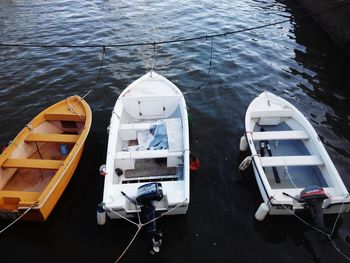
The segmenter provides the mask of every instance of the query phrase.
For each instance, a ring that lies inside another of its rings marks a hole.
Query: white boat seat
[[[177,151],[182,150],[183,146],[182,137],[182,123],[180,118],[170,118],[168,119],[161,119],[165,122],[168,141],[169,146],[169,150],[173,151]],[[140,131],[148,130],[155,125],[155,122],[151,122],[149,123],[138,123],[124,124],[120,124],[119,129],[119,133],[120,137],[124,140],[137,140],[137,132]]]
[[[167,167],[177,167],[182,165],[183,146],[182,129],[182,123],[180,118],[170,118],[168,119],[161,119],[165,122],[168,142],[169,149],[155,150],[127,151],[129,152],[117,152],[115,163],[115,166],[123,170],[135,168],[135,160],[140,159],[163,158],[167,158]],[[154,122],[146,123],[141,123],[121,124],[119,127],[119,133],[120,137],[124,140],[135,140],[137,137],[137,131],[148,130],[156,123]]]
[[[309,156],[288,156],[268,157],[260,157],[260,160],[262,167],[267,167],[288,166],[317,166],[324,165],[324,164],[323,160],[318,156],[313,155]]]
[[[290,109],[285,108],[287,109],[272,110],[268,110],[252,111],[250,114],[251,118],[260,118],[283,117],[292,117],[293,115],[293,111]]]
[[[117,152],[116,159],[143,159],[160,158],[164,158],[172,156],[180,156],[183,154],[182,151],[178,151],[160,150],[145,150],[143,151]]]
[[[135,160],[140,159],[168,158],[167,159],[167,167],[176,167],[182,164],[182,161],[183,151],[158,150],[143,150],[145,151],[117,152],[115,162],[115,167],[117,167],[123,170],[131,169],[135,169]]]
[[[252,133],[252,137],[253,141],[272,140],[302,140],[309,139],[309,135],[304,131],[300,130],[296,131],[279,131],[259,132],[254,132]]]

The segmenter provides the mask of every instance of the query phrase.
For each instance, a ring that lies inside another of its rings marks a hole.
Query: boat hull
[[[318,185],[323,188],[328,197],[323,203],[322,207],[325,214],[336,214],[350,211],[350,199],[349,194],[342,180],[316,132],[306,118],[290,103],[268,92],[264,92],[251,102],[247,110],[245,121],[246,137],[253,159],[253,169],[259,190],[264,203],[268,204],[270,215],[289,215],[293,212],[299,212],[309,208],[304,204],[296,201],[302,190],[310,186]]]
[[[103,202],[107,215],[112,219],[129,218],[134,216],[141,211],[140,206],[136,208],[127,197],[136,198],[139,187],[147,183],[156,182],[161,184],[165,196],[159,201],[155,202],[155,210],[159,213],[166,213],[170,215],[186,214],[190,200],[189,191],[189,136],[186,104],[182,93],[173,83],[154,72],[150,72],[133,82],[120,94],[113,111],[109,128],[109,133]],[[160,122],[164,124],[169,145],[164,148],[152,150],[146,148],[140,149],[139,133],[148,132]],[[137,150],[129,149],[136,146]],[[115,174],[118,169],[120,174]]]
[[[91,111],[87,103],[81,97],[74,96],[53,105],[42,112],[37,116],[20,132],[5,151],[0,157],[1,169],[1,181],[2,187],[0,191],[0,217],[4,219],[12,219],[20,216],[21,220],[34,221],[44,221],[48,218],[71,179],[83,153],[84,144],[91,126]],[[30,179],[28,182],[24,180],[26,175]],[[45,180],[45,184],[41,183]]]

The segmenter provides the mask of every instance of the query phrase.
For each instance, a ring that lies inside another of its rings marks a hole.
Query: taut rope
[[[39,201],[34,202],[30,207],[28,207],[26,211],[24,211],[22,215],[21,215],[8,225],[0,231],[0,235],[1,234],[4,232],[18,221],[25,215],[35,206],[37,205]]]

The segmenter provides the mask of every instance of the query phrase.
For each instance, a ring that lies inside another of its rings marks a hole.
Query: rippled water
[[[288,217],[274,217],[260,223],[255,221],[254,214],[261,201],[252,173],[239,174],[238,165],[242,158],[238,150],[239,139],[243,132],[245,111],[251,100],[262,91],[268,90],[287,99],[302,111],[318,132],[346,185],[350,188],[350,63],[334,45],[329,38],[295,1],[255,1],[251,0],[233,1],[142,1],[98,1],[20,1],[0,0],[0,43],[28,43],[52,45],[122,44],[160,41],[209,35],[251,27],[288,18],[290,22],[243,33],[223,37],[212,39],[156,45],[155,69],[177,85],[184,93],[193,118],[192,151],[201,159],[201,171],[191,177],[191,202],[188,214],[183,217],[166,218],[158,223],[165,235],[162,251],[156,258],[147,255],[142,238],[137,239],[124,257],[123,262],[268,262],[345,262],[343,258],[328,244],[320,243],[316,234],[296,220]],[[101,228],[96,225],[95,210],[102,197],[103,181],[98,175],[98,166],[104,162],[107,143],[106,129],[113,106],[120,92],[130,83],[152,68],[153,46],[140,46],[107,48],[100,80],[94,87],[102,56],[102,48],[18,48],[0,47],[0,141],[5,142],[13,138],[30,119],[47,106],[72,94],[84,95],[93,87],[94,91],[86,98],[93,111],[93,126],[87,141],[84,155],[72,180],[46,224],[20,223],[0,236],[1,262],[21,262],[26,261],[47,262],[113,262],[121,253],[137,229],[122,221],[114,221]],[[336,244],[349,255],[349,215],[342,215],[335,237]],[[336,218],[332,216],[325,218],[329,227]]]

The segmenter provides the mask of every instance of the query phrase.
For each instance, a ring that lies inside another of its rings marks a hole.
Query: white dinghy
[[[245,118],[246,138],[252,154],[253,167],[258,186],[264,201],[256,213],[256,218],[262,221],[267,214],[276,215],[291,215],[290,211],[299,211],[303,209],[311,209],[320,222],[315,223],[322,228],[323,220],[322,212],[328,214],[346,212],[350,211],[350,201],[349,194],[333,163],[314,129],[304,115],[291,104],[285,100],[268,92],[263,92],[251,102],[247,110]]]
[[[166,213],[170,215],[186,214],[190,199],[189,186],[189,135],[187,109],[184,97],[180,90],[171,82],[155,72],[151,71],[128,86],[120,95],[116,102],[110,122],[106,165],[103,171],[105,178],[103,196],[103,207],[110,219],[128,218],[133,217],[139,212],[143,223],[150,220],[160,213]],[[100,220],[99,224],[103,224],[104,220]]]

